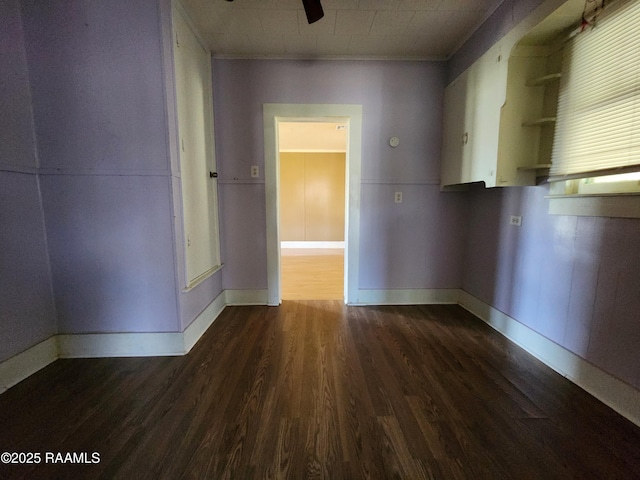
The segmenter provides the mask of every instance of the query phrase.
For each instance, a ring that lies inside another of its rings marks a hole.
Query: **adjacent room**
[[[636,0],[151,0],[69,1],[5,0],[0,8],[0,479],[359,478],[511,479],[516,478],[640,478],[640,59],[640,3]]]
[[[278,126],[279,214],[282,290],[282,300],[344,300],[344,266],[346,191],[347,124],[331,122],[289,122],[279,121]]]

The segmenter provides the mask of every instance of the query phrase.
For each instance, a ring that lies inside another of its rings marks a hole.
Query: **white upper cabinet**
[[[488,186],[495,186],[501,173],[496,163],[499,148],[498,137],[500,129],[501,107],[505,103],[507,76],[507,62],[502,51],[502,44],[498,43],[493,47],[474,64],[474,68],[477,72],[475,76],[475,93],[474,97],[472,130],[469,134],[474,137],[471,145],[472,159],[472,182],[483,181]]]
[[[181,198],[184,235],[185,277],[185,287],[191,287],[217,269],[220,264],[218,233],[217,189],[214,140],[212,85],[211,60],[209,51],[200,41],[188,18],[181,8],[176,5],[173,9],[173,43],[176,102],[179,158],[182,197]]]
[[[489,186],[495,186],[497,171],[498,136],[500,125],[500,114],[506,93],[507,71],[505,58],[503,57],[501,44],[497,44],[484,55],[445,89],[443,157],[440,183],[444,186],[476,182],[484,182]]]
[[[547,0],[532,14],[490,49],[445,89],[441,175],[441,188],[483,181],[486,187],[535,185],[539,178],[548,174],[550,162],[556,111],[559,73],[564,35],[573,18],[579,19],[582,6],[575,0],[564,3],[553,0]]]
[[[450,185],[469,182],[471,177],[470,167],[471,163],[471,152],[470,143],[474,139],[468,135],[471,126],[474,98],[473,78],[476,70],[468,69],[448,86],[445,90],[444,105],[443,134],[443,157],[441,173],[441,184]]]

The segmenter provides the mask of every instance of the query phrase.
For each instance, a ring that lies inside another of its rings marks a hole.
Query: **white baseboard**
[[[221,293],[183,332],[135,333],[115,333],[70,335],[62,334],[57,336],[58,350],[60,358],[132,357],[155,356],[178,356],[187,354],[223,310],[225,306],[225,294]]]
[[[0,363],[0,394],[8,389],[51,363],[59,358],[55,335],[48,339]]]
[[[640,426],[640,391],[602,370],[463,290],[455,289],[411,289],[407,290],[360,290],[355,305],[389,305],[457,303],[484,321],[506,337],[634,423]],[[266,305],[268,297],[267,290],[224,290],[183,332],[153,333],[132,333],[65,335],[56,335],[0,363],[0,394],[59,358],[127,357],[132,356],[173,356],[187,354],[227,305]]]
[[[115,333],[93,334],[62,334],[57,336],[58,347],[60,358],[86,358],[164,356],[177,356],[185,354],[183,333],[171,332],[161,332],[159,333]]]
[[[253,290],[224,290],[226,305],[232,306],[255,305],[267,305],[268,301],[268,291],[265,289],[257,289]]]
[[[189,352],[222,311],[225,305],[220,296],[208,306],[182,333],[176,332],[144,333],[120,333],[61,335],[57,335],[58,349],[60,358],[85,358],[118,357],[167,356],[180,356]]]
[[[518,321],[494,308],[468,293],[461,290],[459,304],[544,363],[640,427],[640,391],[607,373],[566,349],[527,327]]]
[[[75,335],[63,334],[56,335],[0,363],[0,394],[8,389],[59,358],[139,357],[144,356],[178,356],[187,354],[225,308],[225,296],[222,292],[183,332],[149,333],[126,333],[80,334]]]
[[[457,304],[460,290],[458,289],[404,289],[372,290],[358,290],[357,301],[349,303],[353,305],[401,305],[434,304]]]
[[[226,305],[224,291],[183,331],[183,341],[184,353],[188,353],[223,311]]]

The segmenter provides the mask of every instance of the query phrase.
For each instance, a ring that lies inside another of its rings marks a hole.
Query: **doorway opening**
[[[289,122],[283,121],[278,123],[279,169],[279,221],[281,264],[281,287],[283,300],[342,300],[344,296],[344,252],[346,205],[346,163],[348,128],[347,122]]]
[[[265,175],[267,254],[267,292],[269,305],[280,305],[282,298],[281,266],[280,197],[280,167],[279,129],[287,123],[299,123],[342,124],[346,126],[347,145],[345,154],[344,205],[344,224],[343,297],[346,304],[358,302],[359,280],[359,237],[362,113],[362,105],[304,104],[263,104],[263,111],[265,154]]]

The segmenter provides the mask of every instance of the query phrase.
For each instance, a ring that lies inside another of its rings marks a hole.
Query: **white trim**
[[[187,328],[183,331],[183,337],[184,353],[188,353],[223,311],[226,305],[225,300],[226,296],[223,292],[217,296],[215,300],[209,304]]]
[[[602,217],[633,218],[640,218],[640,195],[636,194],[617,194],[615,195],[586,195],[564,196],[558,197],[550,196],[548,213],[552,215],[585,216]]]
[[[355,305],[458,304],[476,316],[532,355],[640,427],[640,391],[595,366],[461,289],[399,289],[395,290],[359,290]],[[129,333],[74,335],[60,335],[54,336],[0,363],[0,394],[59,358],[88,358],[99,357],[184,355],[192,348],[227,305],[266,305],[268,297],[268,290],[225,290],[181,333]]]
[[[206,51],[211,56],[211,52],[206,42],[197,27],[194,21],[188,11],[184,6],[181,0],[172,0],[172,7],[182,16],[192,32],[193,32],[194,36],[200,45],[202,49]],[[173,42],[173,36],[172,39]]]
[[[346,303],[350,303],[356,298],[359,284],[359,259],[360,191],[362,143],[362,105],[324,104],[263,104],[265,175],[268,292],[268,305],[279,305],[281,301],[280,268],[280,241],[278,227],[278,184],[279,180],[278,163],[278,141],[277,134],[279,121],[334,121],[348,122],[348,141],[346,183],[347,187],[346,195],[345,236],[346,240],[345,255],[345,290],[344,294]]]
[[[61,358],[87,358],[120,357],[169,356],[178,356],[184,354],[183,333],[171,332],[164,333],[110,333],[88,334],[63,334],[57,336],[59,353]]]
[[[368,290],[364,289],[358,291],[357,300],[352,304],[359,305],[405,305],[428,304],[458,304],[460,289],[412,289]]]
[[[53,336],[0,363],[0,393],[2,393],[59,358],[55,336]]]
[[[145,356],[174,356],[187,354],[225,308],[225,295],[221,294],[182,332],[118,333],[79,334],[59,334],[0,364],[0,391],[7,388],[58,358],[138,357]],[[12,383],[11,378],[19,378]]]
[[[216,179],[207,183],[206,199],[193,197],[185,187],[184,182],[195,171],[185,153],[184,148],[178,148],[176,159],[180,173],[180,210],[173,220],[180,219],[182,238],[177,245],[183,248],[179,259],[185,261],[181,267],[184,278],[183,287],[187,290],[194,287],[215,273],[221,266],[219,223],[218,188]],[[175,124],[178,143],[182,142],[181,128],[186,126],[180,124],[180,117],[184,110],[181,96],[190,96],[188,91],[181,89],[179,83],[178,66],[176,62],[179,50],[178,35],[186,34],[187,29],[202,50],[196,53],[184,50],[189,58],[189,63],[195,60],[206,73],[206,78],[202,79],[204,83],[200,84],[204,107],[202,120],[204,136],[204,167],[208,170],[216,172],[215,139],[215,122],[213,108],[212,72],[211,53],[187,11],[179,0],[174,0],[171,21],[171,47],[173,62],[172,79],[174,104],[172,112],[175,116]],[[194,222],[208,225],[208,234],[197,239],[200,243],[209,241],[202,251],[197,252],[188,248],[190,230],[194,232],[201,230],[193,226]],[[201,205],[209,204],[205,210],[192,219],[189,213],[189,206],[185,207],[185,202],[195,200]],[[203,272],[198,273],[201,267],[209,267]],[[186,28],[181,30],[180,19]]]
[[[59,358],[141,357],[146,356],[180,356],[188,353],[223,311],[226,305],[225,300],[227,296],[223,291],[183,332],[145,333],[110,333],[69,335],[65,334],[56,335],[0,363],[0,394],[8,389]],[[266,300],[266,290],[262,296]]]
[[[58,354],[62,358],[134,357],[155,356],[180,356],[188,353],[224,309],[226,296],[224,291],[210,303],[183,332],[115,333],[81,334],[62,334],[57,336]]]
[[[459,304],[464,308],[487,323],[496,330],[553,369],[640,427],[640,392],[631,386],[607,373],[566,349],[527,327],[518,321],[494,308],[468,293],[461,290]]]
[[[268,290],[264,289],[257,289],[253,290],[224,290],[226,305],[231,306],[256,305],[268,305]]]
[[[219,264],[204,272],[200,275],[192,280],[186,287],[182,289],[182,293],[188,292],[192,290],[200,284],[222,269],[224,265],[223,264]]]
[[[339,249],[345,247],[345,241],[281,241],[281,248],[309,249]]]

